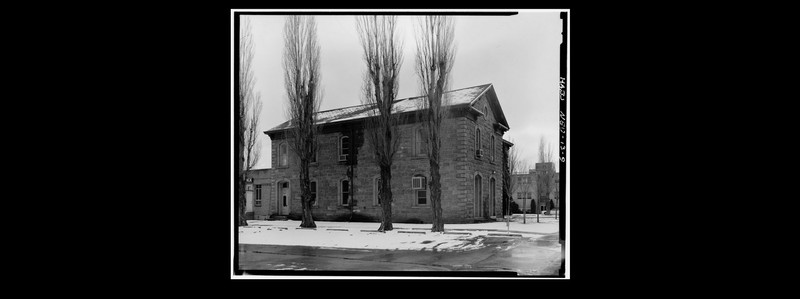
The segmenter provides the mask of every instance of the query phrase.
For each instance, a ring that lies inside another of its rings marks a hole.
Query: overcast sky
[[[559,100],[558,92],[559,62],[559,47],[561,40],[561,22],[558,11],[536,10],[518,10],[520,14],[512,16],[455,16],[455,39],[457,46],[451,89],[456,89],[492,83],[510,127],[503,138],[513,142],[521,151],[523,158],[533,165],[538,159],[539,137],[544,136],[551,145],[554,160],[558,160]],[[324,16],[316,16],[321,57],[323,96],[320,111],[361,104],[360,93],[364,63],[353,16]],[[256,92],[260,92],[264,106],[259,131],[263,132],[287,120],[284,114],[287,99],[284,88],[281,62],[283,45],[282,32],[285,16],[275,15],[245,15],[241,18],[251,18],[255,47],[254,65],[256,80]],[[413,69],[415,50],[414,29],[418,16],[398,16],[398,30],[405,43],[398,98],[418,96],[418,82]],[[262,133],[262,156],[255,168],[271,168],[271,139]]]

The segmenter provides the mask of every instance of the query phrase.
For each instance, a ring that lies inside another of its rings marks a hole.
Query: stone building
[[[492,83],[450,91],[444,94],[451,115],[443,122],[440,170],[442,177],[442,198],[443,216],[446,223],[463,223],[502,217],[504,192],[503,184],[507,151],[512,144],[502,139],[509,128]],[[375,162],[375,157],[363,133],[364,121],[371,107],[359,105],[318,112],[318,123],[321,127],[318,152],[310,167],[312,195],[317,198],[311,212],[315,220],[358,220],[377,221],[381,214],[378,192],[379,169]],[[431,222],[432,214],[428,184],[430,178],[428,158],[425,153],[422,126],[417,117],[423,97],[396,99],[395,108],[401,120],[399,128],[399,149],[395,156],[392,170],[393,222]],[[252,170],[248,176],[253,179],[252,211],[254,219],[264,219],[277,216],[299,219],[302,213],[299,179],[299,159],[291,151],[286,139],[286,130],[292,124],[288,121],[264,132],[272,139],[272,168]]]

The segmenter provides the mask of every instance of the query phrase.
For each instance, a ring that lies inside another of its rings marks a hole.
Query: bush
[[[516,202],[512,201],[510,204],[512,214],[513,213],[522,213],[522,212],[519,207],[519,206]]]

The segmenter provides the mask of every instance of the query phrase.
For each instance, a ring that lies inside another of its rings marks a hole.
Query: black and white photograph
[[[334,279],[341,278],[406,279],[570,279],[569,157],[568,153],[569,9],[231,9],[231,98],[232,114],[231,167],[231,279]]]

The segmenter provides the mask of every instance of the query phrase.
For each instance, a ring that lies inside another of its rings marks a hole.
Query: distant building
[[[450,104],[450,116],[443,124],[440,170],[442,177],[442,198],[443,216],[446,223],[462,223],[501,216],[504,191],[502,185],[508,148],[513,145],[502,138],[509,127],[492,84],[477,86],[450,91],[444,94]],[[374,160],[374,155],[363,133],[363,124],[371,107],[361,105],[318,112],[318,117],[322,130],[318,140],[321,147],[310,167],[312,196],[317,199],[311,211],[315,220],[365,219],[378,220],[381,214],[378,192],[379,169]],[[395,106],[402,120],[400,125],[399,150],[396,154],[392,172],[393,220],[399,222],[409,221],[432,222],[432,215],[428,183],[430,179],[429,164],[422,135],[422,125],[416,117],[423,97],[396,99]],[[265,219],[277,215],[300,219],[302,212],[298,170],[299,160],[291,151],[286,139],[286,130],[292,125],[287,121],[265,132],[272,139],[272,168],[252,170],[249,175],[252,180],[252,210],[254,219]]]
[[[538,211],[545,212],[558,208],[558,172],[555,172],[553,161],[546,163],[535,163],[535,169],[529,169],[528,172],[523,172],[512,174],[511,177],[514,183],[513,189],[511,193],[512,200],[518,204],[520,208],[534,212],[538,207]],[[547,192],[539,192],[539,186],[542,185],[542,179],[549,175],[549,180],[550,190]]]

